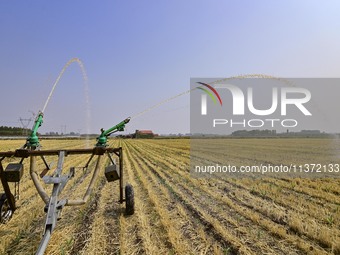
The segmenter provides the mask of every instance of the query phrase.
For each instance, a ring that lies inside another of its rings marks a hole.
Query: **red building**
[[[151,130],[136,130],[134,136],[134,138],[152,138],[156,136]]]

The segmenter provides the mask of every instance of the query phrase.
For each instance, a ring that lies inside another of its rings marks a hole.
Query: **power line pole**
[[[32,121],[33,119],[34,121],[35,113],[33,111],[29,110],[29,112],[31,112],[33,116],[33,117],[28,118],[24,118],[20,117],[19,120],[23,128],[23,135],[27,136],[28,134],[28,127]]]
[[[26,118],[21,118],[20,116],[19,120],[23,128],[23,135],[27,136],[28,131],[28,127],[32,120],[33,120],[32,117],[28,119]]]

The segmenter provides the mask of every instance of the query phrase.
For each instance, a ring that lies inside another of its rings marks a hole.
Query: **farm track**
[[[94,191],[87,204],[79,207],[65,207],[49,244],[46,254],[179,254],[291,254],[340,254],[340,184],[339,179],[279,179],[271,178],[255,179],[207,178],[195,179],[190,174],[190,141],[183,139],[158,139],[154,140],[117,140],[110,145],[123,146],[125,182],[133,185],[135,192],[135,214],[130,216],[125,214],[125,205],[118,202],[118,182],[107,183],[102,170]],[[25,167],[25,173],[21,182],[21,197],[12,220],[5,225],[0,225],[0,254],[34,254],[41,237],[45,214],[42,209],[43,203],[37,194],[28,174],[29,167]],[[328,161],[326,157],[330,151],[326,142],[310,139],[295,141],[282,140],[282,145],[273,151],[270,146],[278,147],[269,138],[262,141],[255,139],[246,140],[229,139],[233,149],[228,156],[234,164],[250,164],[253,159],[274,164],[296,161],[300,157],[305,161],[309,157],[317,161]],[[75,177],[70,180],[62,194],[74,198],[82,197],[91,178],[94,163],[93,161],[87,173],[77,168]],[[55,141],[45,140],[44,148],[78,148],[86,144],[80,141]],[[69,167],[85,165],[88,156],[69,157],[64,162],[65,173]],[[218,162],[219,154],[205,153],[203,149],[195,156],[199,159]],[[0,150],[5,151],[18,147],[23,142],[9,141]],[[310,144],[316,145],[323,152],[310,151]],[[38,160],[38,168],[43,169],[43,162]],[[103,169],[108,163],[108,159],[101,162]],[[295,152],[283,158],[280,154]],[[263,154],[260,158],[256,153]]]

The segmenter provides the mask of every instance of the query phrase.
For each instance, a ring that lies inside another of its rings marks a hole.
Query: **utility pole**
[[[26,118],[21,118],[20,116],[19,120],[24,130],[23,131],[23,135],[27,136],[28,134],[28,127],[30,124],[32,120],[33,122],[35,115],[35,113],[33,111],[29,110],[29,112],[31,112],[33,116],[34,117]]]
[[[23,135],[27,136],[28,134],[28,127],[32,120],[34,119],[30,118],[28,119],[24,118],[21,118],[20,116],[19,120],[24,130],[23,131]]]

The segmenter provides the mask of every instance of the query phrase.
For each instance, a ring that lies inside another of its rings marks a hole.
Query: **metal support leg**
[[[51,168],[52,162],[49,166],[44,156],[42,155],[40,156],[43,161],[46,168],[40,173],[40,177],[42,178],[46,175],[49,170],[51,170]]]
[[[120,203],[123,203],[124,201],[124,186],[123,169],[123,152],[121,146],[119,149],[119,168],[120,180],[119,178],[120,186]]]
[[[83,198],[84,199],[72,200],[67,200],[67,206],[81,205],[86,203],[92,192],[93,188],[98,176],[100,168],[100,165],[101,155],[99,155],[97,161],[95,169],[93,173],[92,178],[85,194]]]
[[[44,156],[42,155],[41,154],[41,158],[43,161],[47,170],[50,170],[50,167],[47,162]]]
[[[87,169],[90,163],[94,156],[94,155],[93,153],[87,162],[84,168]]]
[[[109,152],[107,152],[107,154],[112,164],[115,165],[116,164],[115,160],[114,160]]]

